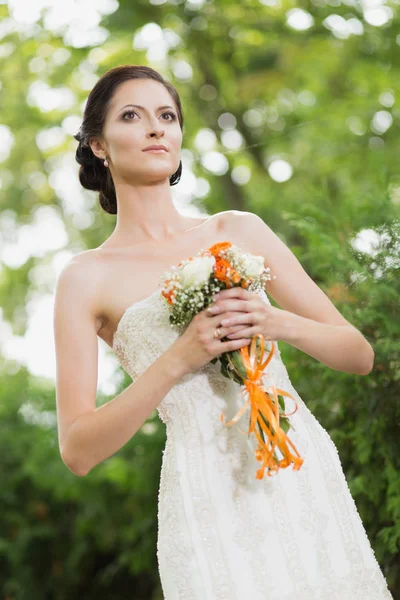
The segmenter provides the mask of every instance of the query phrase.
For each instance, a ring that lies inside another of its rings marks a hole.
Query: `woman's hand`
[[[251,292],[244,288],[238,287],[234,287],[218,292],[214,297],[216,302],[206,311],[213,316],[221,314],[220,328],[221,334],[221,338],[225,336],[230,339],[251,338],[260,333],[263,335],[265,340],[273,340],[277,341],[285,339],[285,327],[284,310],[267,305],[256,292]],[[235,325],[238,329],[233,333],[226,335],[228,329]]]

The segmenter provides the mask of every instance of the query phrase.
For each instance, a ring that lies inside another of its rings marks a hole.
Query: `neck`
[[[171,196],[169,180],[164,181],[153,185],[133,186],[121,183],[117,188],[118,209],[116,225],[112,236],[117,239],[120,245],[129,244],[133,240],[138,244],[144,244],[150,242],[165,242],[172,236],[188,227],[188,218],[177,211]]]

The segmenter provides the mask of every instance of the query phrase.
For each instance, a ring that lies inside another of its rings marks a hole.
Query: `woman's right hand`
[[[246,327],[246,324],[232,325],[228,327],[223,327],[219,325],[224,318],[234,316],[238,311],[226,311],[215,315],[211,315],[206,308],[195,315],[181,336],[173,343],[174,352],[178,354],[183,364],[183,368],[186,373],[194,372],[215,358],[226,352],[239,349],[251,343],[251,338],[244,338],[222,341],[224,337]],[[219,339],[213,336],[218,327],[220,336]]]

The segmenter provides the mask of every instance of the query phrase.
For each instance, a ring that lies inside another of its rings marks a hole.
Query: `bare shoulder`
[[[255,214],[249,211],[243,211],[232,209],[219,213],[223,222],[233,227],[240,227],[243,223],[247,221],[249,222],[253,221],[258,220],[262,221],[262,219]]]
[[[243,222],[243,216],[248,213],[236,210],[227,210],[216,214],[218,221],[218,225],[221,233],[230,234],[228,233],[233,233],[240,228],[240,223]]]
[[[95,250],[88,250],[79,253],[71,257],[65,264],[58,275],[56,285],[56,306],[66,309],[69,303],[85,305],[91,314],[95,316],[97,312],[98,294],[103,278],[103,271],[102,267],[103,259]]]
[[[61,270],[57,278],[57,286],[62,285],[66,286],[70,284],[78,284],[88,282],[85,287],[91,287],[98,275],[101,259],[96,250],[87,250],[72,256],[65,264]]]
[[[257,235],[264,234],[269,230],[273,235],[272,231],[259,216],[254,213],[247,211],[229,210],[221,213],[221,231],[234,243],[244,248],[253,253],[259,253],[257,248]]]

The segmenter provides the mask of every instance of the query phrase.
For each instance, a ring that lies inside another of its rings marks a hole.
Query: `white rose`
[[[243,261],[243,264],[246,276],[249,277],[259,277],[263,272],[265,268],[264,260],[264,256],[258,256],[249,254],[245,254]]]
[[[215,261],[215,256],[201,256],[190,261],[181,269],[180,278],[180,282],[184,288],[192,286],[200,286],[208,282],[211,274],[212,274]]]

